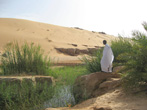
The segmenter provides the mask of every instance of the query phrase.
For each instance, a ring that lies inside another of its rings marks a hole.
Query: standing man
[[[105,45],[103,52],[103,54],[100,64],[101,62],[101,71],[106,72],[112,72],[112,63],[114,59],[114,57],[111,47],[108,45],[106,40],[103,40],[103,44]]]

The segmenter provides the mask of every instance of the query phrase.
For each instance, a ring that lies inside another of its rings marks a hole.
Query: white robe
[[[114,59],[114,57],[111,47],[107,44],[106,44],[103,51],[103,56],[101,60],[101,70],[105,72],[112,72],[112,63]]]

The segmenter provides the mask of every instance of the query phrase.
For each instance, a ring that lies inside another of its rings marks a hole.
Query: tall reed
[[[46,56],[43,55],[43,51],[39,45],[37,46],[32,43],[31,44],[25,43],[21,46],[19,46],[17,42],[13,42],[13,43],[8,44],[5,49],[6,58],[2,58],[2,67],[1,65],[4,74],[6,75],[11,74],[31,73],[32,74],[46,74],[50,66],[50,59]]]
[[[48,84],[46,83],[42,84],[38,83],[35,85],[31,83],[28,84],[28,82],[24,81],[23,80],[22,84],[18,84],[16,83],[12,84],[8,84],[4,82],[0,84],[0,110],[41,110],[44,106],[44,102],[50,99],[51,99],[54,94],[54,87],[46,85]],[[41,89],[40,87],[41,85]]]

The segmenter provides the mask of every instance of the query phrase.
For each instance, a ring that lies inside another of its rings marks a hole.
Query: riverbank
[[[68,108],[70,107],[64,108],[48,108],[44,110],[146,110],[147,106],[146,103],[147,105],[147,96],[145,92],[144,92],[137,94],[127,94],[123,92],[122,88],[118,88],[118,89],[113,90],[101,96],[94,98],[89,99],[79,104],[74,106],[75,107]]]

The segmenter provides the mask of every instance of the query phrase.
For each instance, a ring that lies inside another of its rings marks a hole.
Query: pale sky
[[[108,34],[117,36],[119,34],[126,37],[131,37],[131,34],[133,30],[138,30],[144,32],[142,25],[141,25],[143,21],[147,21],[147,0],[0,0],[0,18],[18,18],[25,19],[52,24],[67,27],[78,27],[91,31],[102,32],[102,31]]]

